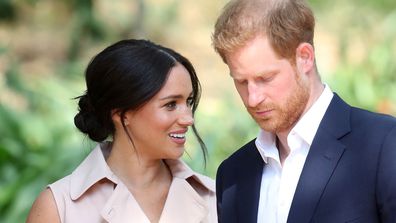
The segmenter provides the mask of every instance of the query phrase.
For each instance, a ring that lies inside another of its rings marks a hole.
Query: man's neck
[[[279,157],[281,165],[283,166],[284,162],[288,156],[290,152],[290,149],[287,143],[287,135],[282,137],[281,134],[277,134],[276,137],[276,145],[279,153]]]

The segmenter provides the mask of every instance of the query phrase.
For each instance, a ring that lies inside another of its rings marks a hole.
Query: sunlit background
[[[0,0],[0,222],[24,222],[28,211],[34,199],[47,184],[68,174],[81,162],[95,144],[78,132],[73,123],[73,117],[77,110],[74,98],[84,92],[85,86],[83,77],[85,67],[91,58],[103,48],[121,39],[128,38],[145,38],[175,49],[190,59],[196,68],[203,88],[201,103],[196,115],[196,124],[209,150],[209,157],[206,168],[194,137],[190,134],[186,155],[182,158],[199,172],[215,177],[216,169],[220,162],[238,148],[254,137],[258,129],[247,114],[235,90],[227,68],[211,48],[211,35],[216,18],[227,0],[62,0]],[[315,46],[318,66],[323,80],[344,99],[353,105],[396,116],[396,0],[337,0],[329,1],[311,0],[316,16]]]

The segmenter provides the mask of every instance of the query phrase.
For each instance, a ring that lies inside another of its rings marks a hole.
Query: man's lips
[[[273,113],[274,109],[263,109],[265,110],[254,111],[253,113],[255,117],[265,119],[267,118]]]
[[[272,113],[273,109],[267,109],[265,110],[257,111],[254,113],[258,116],[263,117],[270,115]]]

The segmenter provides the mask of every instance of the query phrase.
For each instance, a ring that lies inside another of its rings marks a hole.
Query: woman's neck
[[[172,176],[168,167],[164,161],[160,159],[149,159],[143,156],[139,156],[136,150],[131,143],[119,143],[119,141],[115,141],[112,146],[112,149],[107,160],[108,165],[115,175],[123,182],[135,199],[147,217],[151,222],[158,222],[161,216],[168,195],[172,180]]]
[[[159,184],[162,182],[170,182],[172,177],[169,169],[162,159],[149,159],[146,157],[140,155],[136,150],[131,143],[119,143],[118,141],[114,141],[112,147],[112,149],[108,158],[107,162],[110,168],[117,177],[121,179],[126,186],[130,189],[148,188],[152,185]]]

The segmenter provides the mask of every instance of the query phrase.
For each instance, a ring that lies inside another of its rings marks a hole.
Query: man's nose
[[[248,101],[247,105],[250,107],[255,107],[259,105],[264,99],[263,89],[261,89],[261,87],[254,83],[249,83],[248,86]]]

